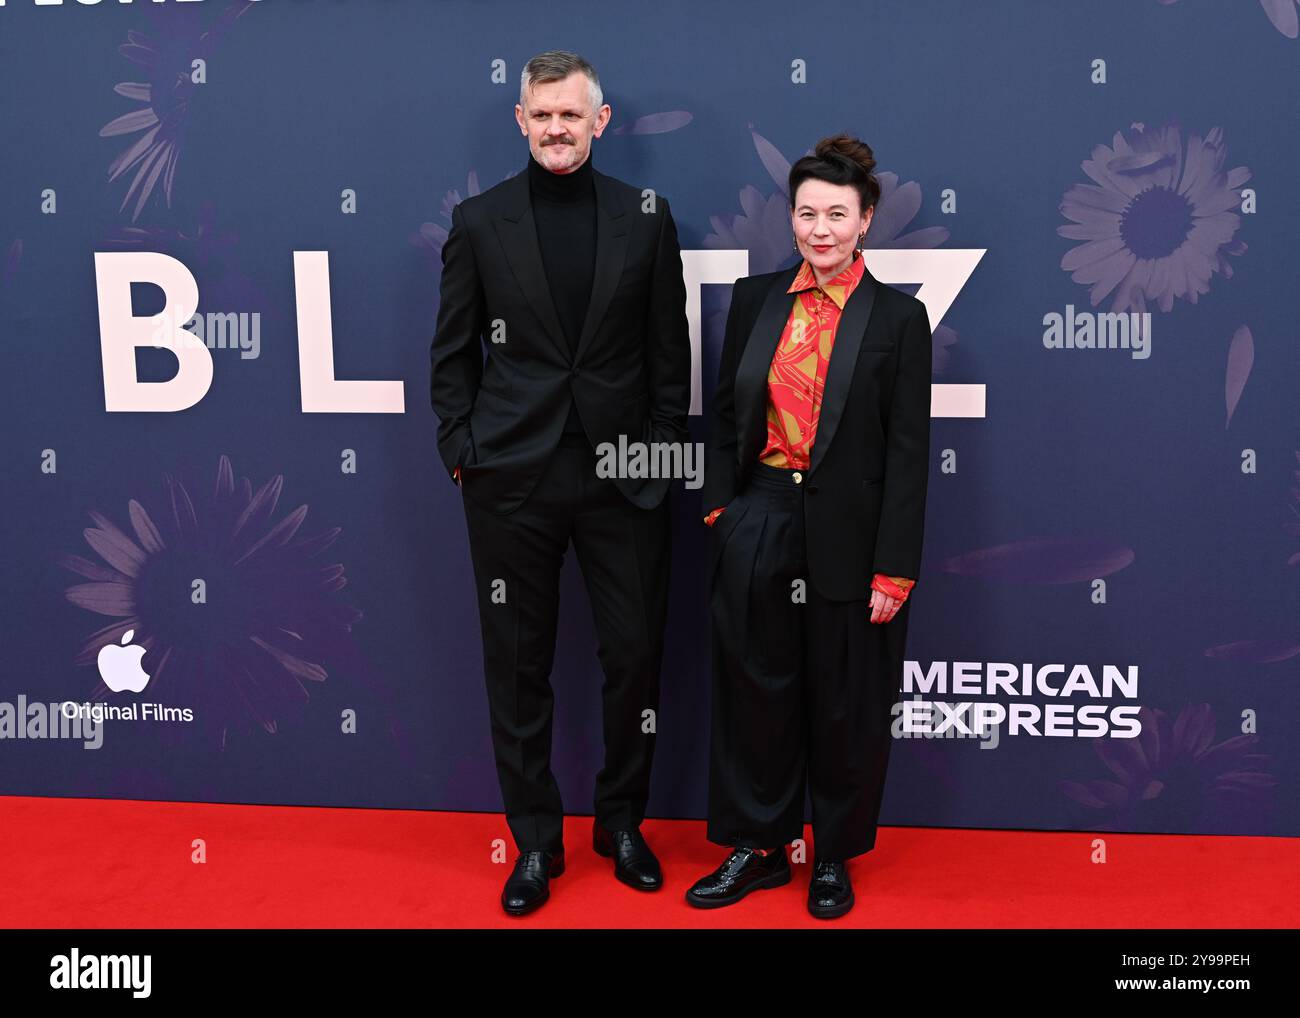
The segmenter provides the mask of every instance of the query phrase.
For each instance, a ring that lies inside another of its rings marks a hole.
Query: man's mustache
[[[563,138],[543,141],[542,146],[546,147],[557,144],[564,144],[573,145],[574,141],[567,136]]]

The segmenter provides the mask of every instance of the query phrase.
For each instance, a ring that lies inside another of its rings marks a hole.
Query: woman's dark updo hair
[[[837,185],[851,185],[858,191],[862,214],[877,203],[882,188],[872,172],[876,164],[872,149],[864,142],[847,134],[842,133],[820,140],[816,145],[813,154],[804,156],[794,163],[789,173],[789,194],[791,209],[796,207],[795,200],[798,187],[804,181],[811,178]]]

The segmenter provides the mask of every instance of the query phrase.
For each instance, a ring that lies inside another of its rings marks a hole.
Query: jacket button
[[[792,479],[795,484],[798,484],[802,483],[803,477],[802,473],[798,471],[795,471],[792,476]]]

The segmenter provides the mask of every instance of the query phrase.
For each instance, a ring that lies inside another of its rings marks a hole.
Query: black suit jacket
[[[803,483],[809,580],[822,596],[835,600],[868,599],[874,572],[913,578],[919,577],[929,465],[932,335],[924,303],[876,280],[864,267],[864,276],[843,308],[829,364],[815,439]],[[767,373],[795,297],[787,292],[799,269],[795,268],[739,279],[733,289],[716,389],[703,492],[703,512],[727,505],[743,488],[766,442]],[[736,514],[727,511],[712,524],[723,536],[736,522]]]
[[[448,474],[460,467],[464,495],[492,511],[505,514],[522,504],[534,487],[563,430],[572,397],[593,447],[605,442],[677,442],[687,442],[691,359],[680,248],[667,199],[656,195],[648,212],[641,190],[593,169],[597,211],[596,261],[589,309],[575,353],[571,356],[549,289],[537,237],[526,171],[456,205],[444,249],[437,328],[431,346],[431,401],[440,422],[436,440]],[[671,478],[616,478],[613,483],[636,505],[649,509],[661,503]]]

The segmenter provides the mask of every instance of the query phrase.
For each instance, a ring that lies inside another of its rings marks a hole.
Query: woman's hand
[[[875,623],[886,623],[893,619],[899,608],[903,604],[901,600],[885,594],[878,590],[873,589],[871,593],[870,607],[871,611],[870,622]]]

